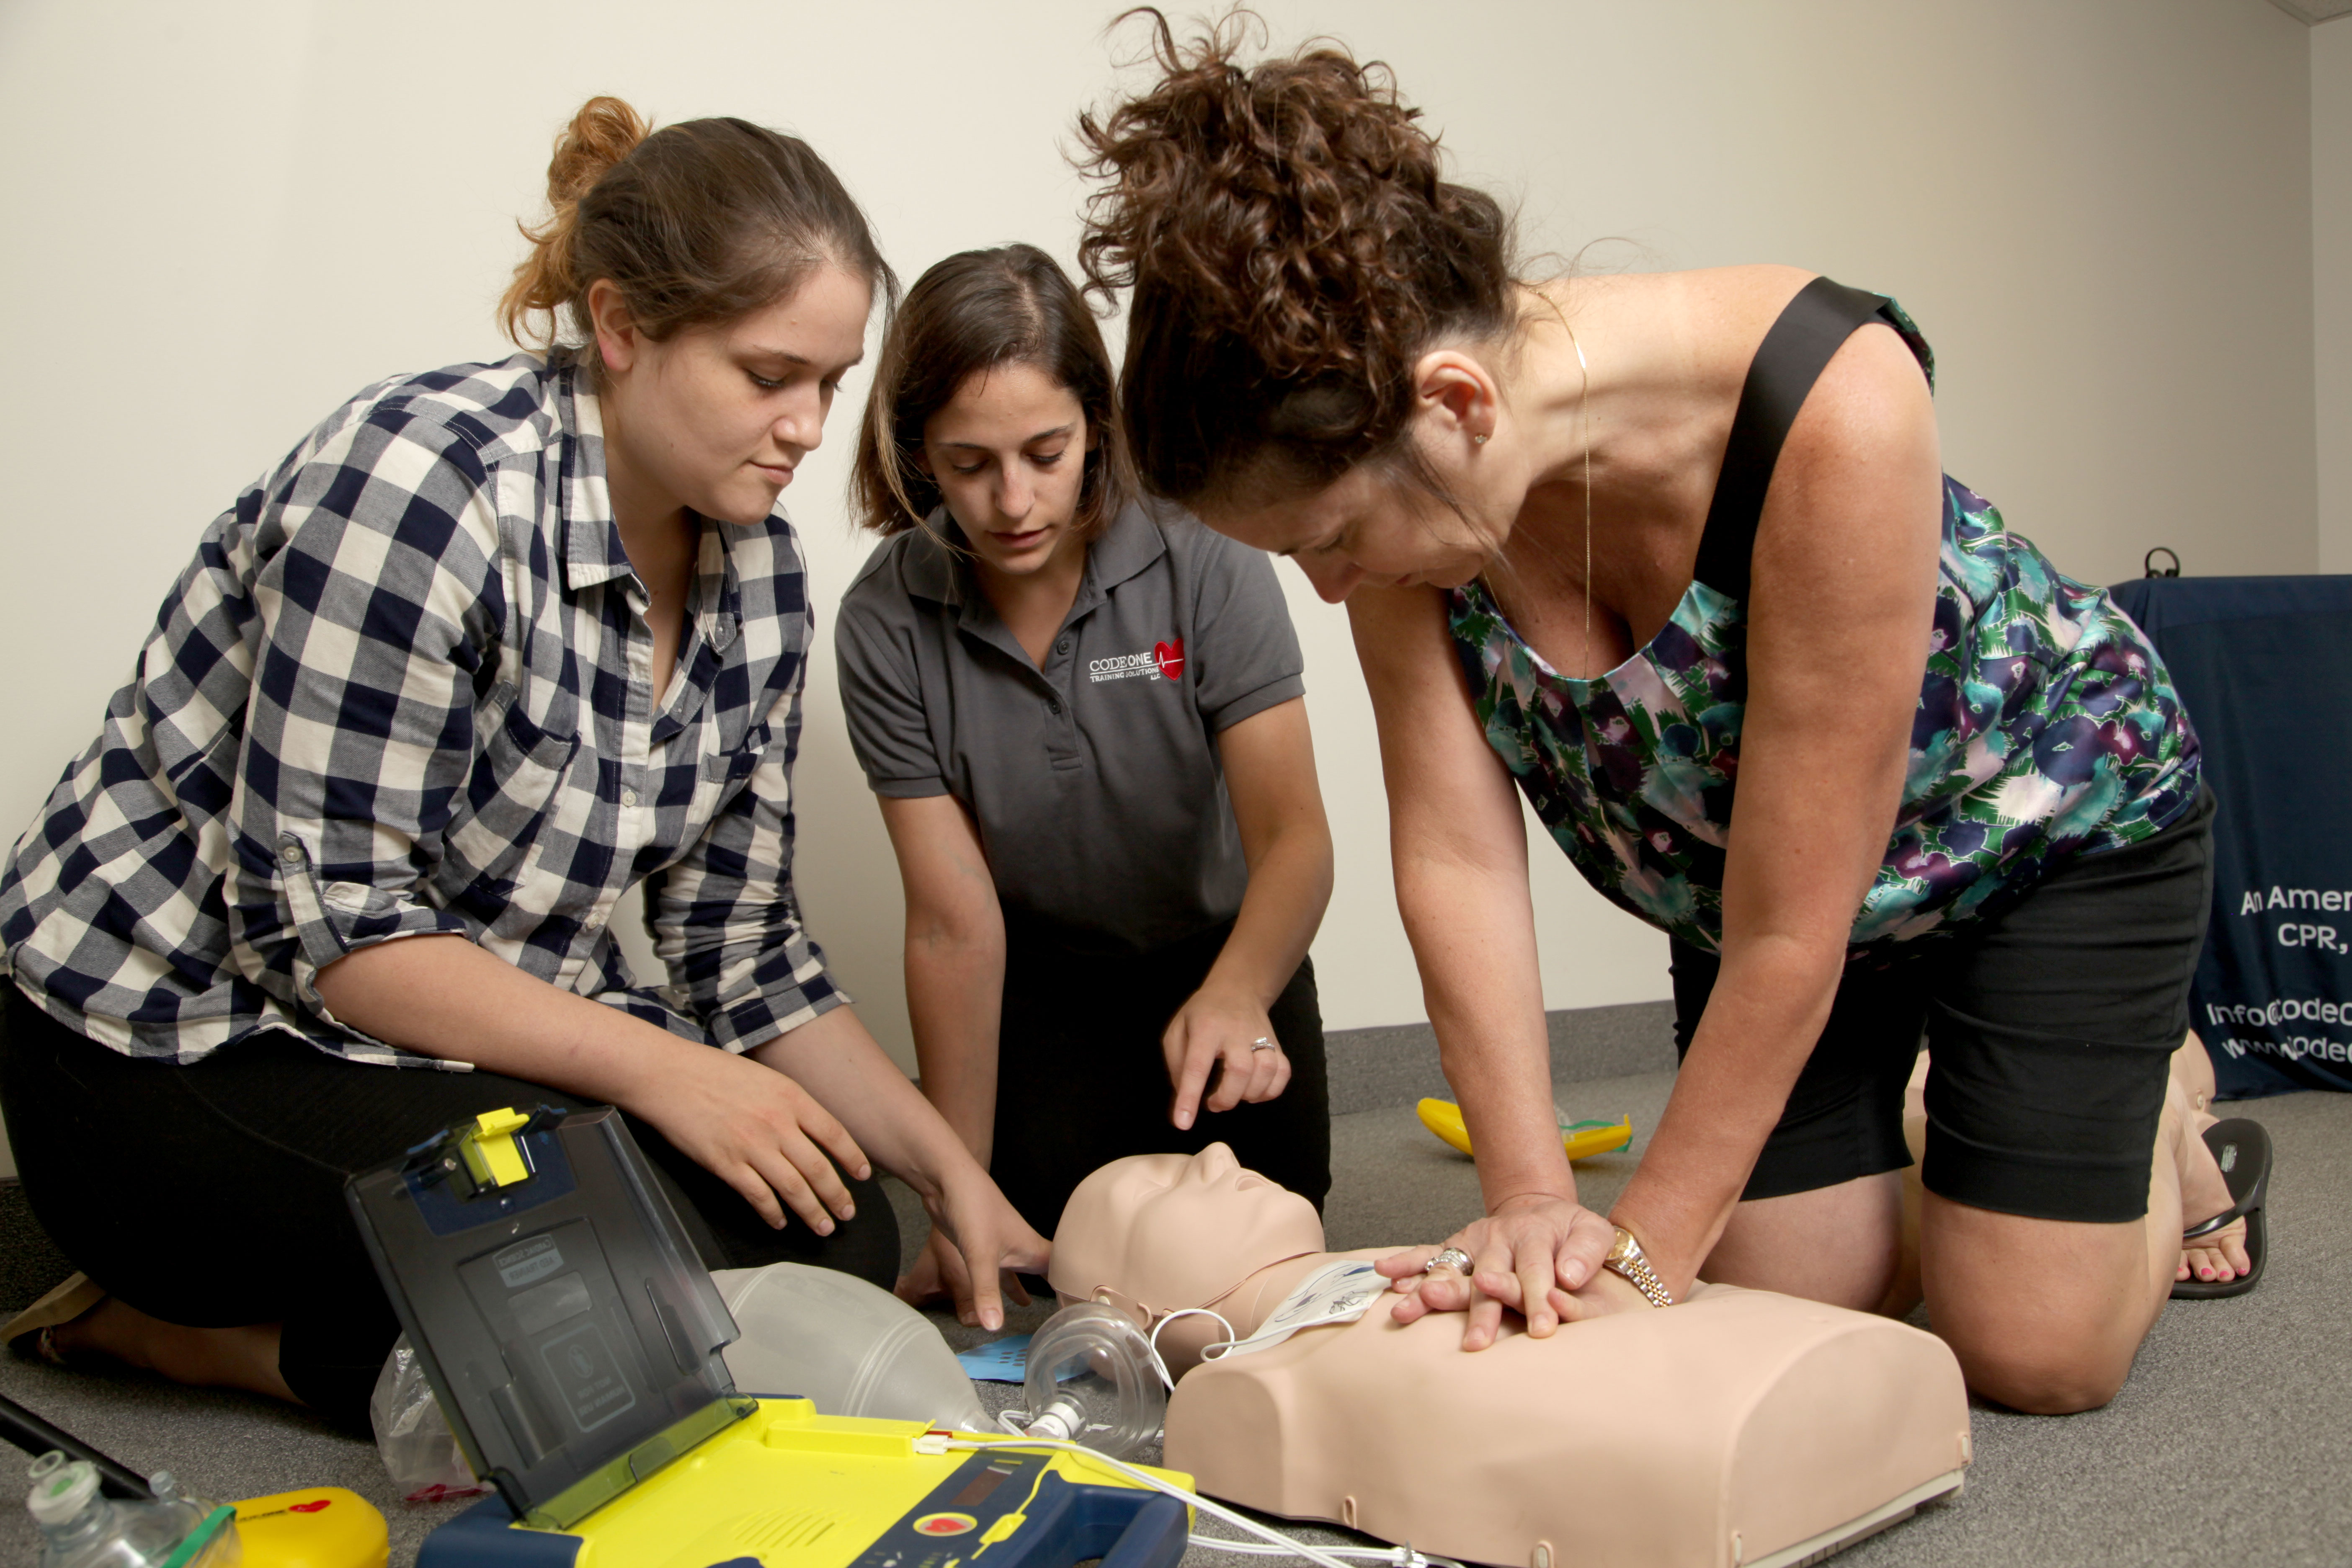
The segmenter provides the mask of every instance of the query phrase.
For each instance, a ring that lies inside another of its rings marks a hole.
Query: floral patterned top
[[[2178,818],[2198,799],[2199,742],[2177,691],[2148,640],[2104,590],[2063,577],[2030,542],[2008,531],[1995,507],[1947,476],[1937,600],[1896,827],[1851,931],[1855,947],[1915,939],[2000,907],[2064,858],[2147,839]],[[1482,729],[1559,846],[1603,896],[1675,938],[1709,952],[1720,950],[1722,883],[1736,785],[1746,686],[1744,603],[1694,580],[1660,634],[1617,668],[1591,680],[1560,676],[1516,635],[1481,581],[1449,594],[1449,619]]]

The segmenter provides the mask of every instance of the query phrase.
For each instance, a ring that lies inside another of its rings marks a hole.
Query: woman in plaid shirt
[[[509,1104],[609,1102],[624,1110],[713,1268],[800,1258],[891,1282],[897,1230],[870,1163],[907,1179],[969,1258],[979,1319],[997,1324],[999,1268],[1038,1267],[1046,1247],[845,1005],[792,896],[792,772],[812,619],[795,534],[777,502],[861,349],[874,293],[897,289],[854,201],[805,143],[732,119],[647,129],[625,103],[593,100],[561,138],[550,171],[551,216],[506,296],[503,319],[519,343],[572,321],[584,343],[380,383],[334,414],[208,529],[93,744],[67,770],[0,880],[0,940],[11,975],[0,1101],[35,1213],[89,1279],[69,1282],[5,1332],[58,1360],[101,1352],[182,1380],[273,1393],[364,1431],[368,1394],[398,1328],[341,1203],[343,1178],[480,1111]],[[640,881],[667,984],[639,984],[605,926],[617,900]]]

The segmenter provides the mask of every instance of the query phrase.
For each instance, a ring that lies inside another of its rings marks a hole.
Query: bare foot
[[[194,1328],[165,1322],[110,1296],[79,1318],[47,1331],[51,1346],[68,1359],[85,1354],[101,1354],[185,1384],[239,1388],[300,1404],[278,1369],[281,1331],[278,1323],[225,1328]]]
[[[2202,1132],[2219,1119],[2200,1111],[2189,1118],[2189,1136],[2182,1139],[2182,1209],[2184,1230],[2231,1208],[2233,1200],[2210,1147],[2203,1141]],[[2175,1281],[2227,1282],[2251,1271],[2252,1263],[2244,1247],[2246,1222],[2242,1217],[2184,1247]]]
[[[2202,1132],[2219,1121],[2208,1110],[2215,1090],[2215,1079],[2210,1058],[2199,1037],[2192,1031],[2172,1056],[2171,1084],[2188,1103],[2179,1149],[2183,1228],[2188,1229],[2230,1208],[2233,1200],[2210,1148],[2203,1142]],[[2185,1247],[2174,1280],[2226,1283],[2251,1270],[2251,1260],[2244,1248],[2245,1221],[2241,1218]]]

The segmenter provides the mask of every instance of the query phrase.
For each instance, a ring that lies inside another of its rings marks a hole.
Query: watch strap
[[[1616,1242],[1602,1266],[1632,1283],[1654,1307],[1662,1308],[1675,1305],[1674,1298],[1643,1252],[1639,1243],[1630,1231],[1620,1226],[1615,1229]]]

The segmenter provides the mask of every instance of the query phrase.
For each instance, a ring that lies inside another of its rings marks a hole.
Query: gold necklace
[[[1590,419],[1590,365],[1571,325],[1561,313],[1562,325],[1568,331],[1580,365],[1579,429],[1583,447],[1583,628],[1582,666],[1589,670],[1592,669],[1591,634],[1591,518],[1592,503],[1591,468],[1592,447]]]

